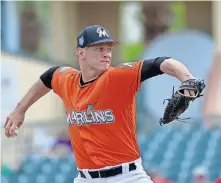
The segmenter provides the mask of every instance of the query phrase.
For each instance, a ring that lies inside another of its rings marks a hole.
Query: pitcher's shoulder
[[[120,74],[124,74],[128,72],[134,72],[134,70],[139,69],[141,66],[142,68],[143,60],[139,60],[141,61],[131,62],[129,62],[121,63],[116,66],[110,68],[109,71],[112,75],[112,73],[117,73],[118,75]]]
[[[62,77],[77,76],[79,73],[80,72],[76,69],[72,67],[68,66],[60,66],[55,72],[53,77]]]
[[[58,73],[69,73],[78,74],[79,72],[80,71],[72,67],[68,66],[60,66],[57,70]]]

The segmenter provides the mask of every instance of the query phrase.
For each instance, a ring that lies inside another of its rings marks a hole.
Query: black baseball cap
[[[110,35],[107,29],[104,27],[100,25],[91,25],[93,26],[88,26],[85,28],[78,34],[77,39],[77,47],[82,48],[92,45],[100,44],[105,43],[110,43],[114,46],[119,45],[120,43],[111,39]]]

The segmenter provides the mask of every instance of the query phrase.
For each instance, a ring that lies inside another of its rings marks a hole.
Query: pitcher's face
[[[112,45],[110,44],[98,44],[100,45],[95,45],[88,47],[87,48],[85,51],[85,61],[87,65],[91,68],[95,69],[96,70],[103,71],[103,72],[109,69],[111,63],[112,53]]]

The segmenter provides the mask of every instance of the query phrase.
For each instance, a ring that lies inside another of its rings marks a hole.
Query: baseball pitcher
[[[13,137],[16,128],[20,128],[24,120],[28,108],[51,90],[59,96],[63,102],[66,111],[70,137],[72,144],[77,167],[79,174],[74,180],[75,183],[152,183],[152,181],[143,169],[136,134],[136,102],[135,97],[137,92],[139,92],[142,82],[152,77],[163,74],[167,74],[181,81],[181,86],[173,94],[165,110],[164,115],[159,121],[161,125],[166,124],[178,119],[179,115],[186,110],[190,102],[199,97],[204,87],[204,83],[195,78],[182,63],[169,57],[160,57],[129,63],[124,63],[115,67],[111,67],[112,47],[120,44],[112,39],[108,31],[105,27],[99,25],[87,26],[77,37],[77,44],[76,53],[80,66],[80,70],[64,66],[51,68],[41,75],[38,81],[34,84],[23,98],[18,103],[16,107],[8,116],[5,123],[5,135],[8,137]]]

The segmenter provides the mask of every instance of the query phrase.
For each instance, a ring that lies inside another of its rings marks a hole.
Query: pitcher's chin
[[[110,66],[109,62],[108,64],[103,64],[104,71],[105,71],[109,70]]]

